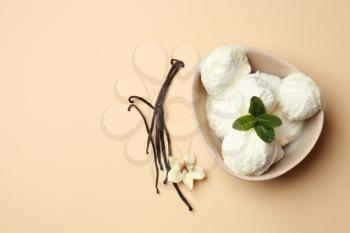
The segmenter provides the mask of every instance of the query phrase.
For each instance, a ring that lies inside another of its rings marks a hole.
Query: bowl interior
[[[279,176],[287,172],[303,160],[309,153],[314,146],[318,139],[322,130],[324,117],[324,112],[321,111],[312,117],[306,120],[302,131],[300,135],[296,140],[284,147],[285,157],[279,162],[274,165],[265,173],[259,176],[244,176],[236,174],[229,169],[224,163],[221,154],[221,142],[212,132],[209,126],[206,116],[206,100],[207,94],[200,79],[200,73],[198,72],[194,80],[193,95],[194,110],[199,126],[200,132],[207,145],[211,155],[227,172],[234,176],[245,180],[258,181],[271,179]],[[258,71],[275,75],[282,78],[294,72],[300,72],[298,69],[286,61],[272,54],[259,49],[251,48],[247,48],[247,55],[252,68],[252,72]]]

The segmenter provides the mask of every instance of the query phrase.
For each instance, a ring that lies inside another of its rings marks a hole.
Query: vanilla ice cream
[[[246,49],[242,47],[233,45],[228,45],[216,49],[209,54],[199,66],[200,70],[202,83],[209,95],[215,95],[219,93],[229,86],[233,84],[239,80],[244,74],[250,74],[251,68],[246,55]]]
[[[273,114],[277,116],[281,119],[282,123],[283,124],[279,127],[275,128],[275,132],[276,138],[279,142],[282,147],[293,141],[299,136],[301,132],[303,127],[304,121],[291,121],[284,117],[279,106],[274,110]]]
[[[263,174],[275,163],[279,161],[285,156],[283,147],[295,140],[300,134],[303,128],[304,120],[310,117],[322,109],[322,102],[320,89],[314,81],[302,73],[294,73],[282,80],[274,75],[257,72],[250,75],[251,69],[244,47],[231,45],[216,49],[200,64],[201,80],[207,92],[206,112],[209,125],[215,135],[222,140],[221,149],[225,165],[238,175],[254,176]],[[274,129],[276,139],[270,143],[264,142],[257,134],[253,128],[247,131],[239,131],[232,128],[232,123],[241,116],[247,114],[252,96],[258,96],[263,102],[267,113],[278,116],[282,120],[282,125]]]
[[[316,83],[312,79],[301,73],[295,73],[290,75],[283,80],[281,85],[280,96],[280,105],[284,116],[289,120],[302,120],[306,119],[310,117],[322,109],[322,104],[321,93],[320,89]]]
[[[260,73],[259,78],[264,81],[269,88],[273,93],[276,100],[279,100],[280,96],[280,92],[281,80],[278,76],[273,75],[264,73]]]
[[[277,153],[274,163],[275,163],[279,162],[283,157],[284,159],[284,156],[285,154],[283,149],[279,143],[275,143],[277,144],[277,151],[278,149]]]
[[[237,174],[242,175],[259,175],[267,171],[270,166],[274,163],[279,152],[279,146],[274,142],[270,143],[266,143],[260,139],[257,135],[254,130],[246,131],[238,131],[234,130],[227,134],[222,143],[222,153],[225,165]],[[283,157],[281,154],[278,156]]]
[[[232,122],[242,114],[243,104],[241,93],[237,91],[233,86],[226,89],[218,95],[212,96],[207,96],[206,109],[208,122],[210,127],[214,133],[219,139],[223,139],[232,129]]]
[[[239,90],[242,96],[244,103],[246,113],[248,110],[250,102],[250,99],[254,96],[256,96],[260,98],[263,102],[265,106],[267,112],[271,112],[275,106],[276,102],[276,99],[272,91],[268,86],[268,85],[259,77],[264,76],[266,76],[261,73],[257,72],[255,73],[243,76],[237,83],[236,86],[237,90]]]

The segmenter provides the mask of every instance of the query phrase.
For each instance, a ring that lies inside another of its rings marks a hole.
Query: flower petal
[[[193,165],[195,161],[195,159],[194,155],[190,154],[186,154],[184,157],[184,160],[187,165]]]
[[[187,164],[186,163],[186,168],[188,172],[191,172],[194,166],[195,165]]]
[[[188,172],[184,177],[183,180],[184,185],[191,190],[193,189],[193,179],[189,174]]]
[[[171,169],[168,174],[168,178],[169,182],[176,183],[177,183],[181,182],[184,178],[185,177],[185,173],[181,173],[181,170],[179,169],[177,169],[177,165],[176,167]]]
[[[174,167],[177,163],[178,159],[177,161],[177,158],[173,157],[169,157],[169,161],[170,167]]]
[[[193,168],[189,174],[187,175],[189,176],[193,179],[200,180],[204,178],[205,178],[206,175],[204,169],[198,166],[193,166]]]
[[[177,169],[181,169],[179,168],[182,167],[184,162],[182,159],[171,156],[170,158],[169,156],[169,163],[171,168],[175,168],[176,167]]]

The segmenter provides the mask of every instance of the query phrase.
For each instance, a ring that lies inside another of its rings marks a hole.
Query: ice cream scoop
[[[291,121],[289,120],[285,117],[283,115],[280,107],[277,107],[273,112],[273,114],[278,116],[282,121],[282,125],[279,127],[275,128],[276,140],[278,140],[278,141],[282,147],[295,140],[300,134],[302,130],[304,123],[304,121]]]
[[[274,163],[276,163],[280,161],[280,160],[284,158],[285,153],[283,149],[279,143],[277,146],[277,151],[278,149],[277,153]]]
[[[228,134],[226,135],[222,143],[222,153],[226,166],[230,168],[234,173],[241,175],[259,175],[267,171],[270,166],[274,163],[279,152],[279,146],[274,142],[270,143],[266,143],[260,139],[254,131],[255,130],[243,131],[239,131],[233,130]],[[280,155],[280,157],[284,155]]]
[[[316,83],[312,79],[301,73],[293,73],[285,78],[282,82],[281,86],[280,97],[280,105],[284,116],[289,120],[295,121],[296,120],[303,120],[309,118],[322,109],[322,104],[321,93],[320,89]]]
[[[241,94],[235,87],[231,86],[218,95],[212,96],[207,96],[206,109],[208,122],[210,127],[214,133],[219,139],[223,139],[232,129],[232,122],[242,114],[243,107],[243,100]]]
[[[277,99],[278,101],[280,94],[281,79],[277,76],[269,74],[264,73],[260,73],[259,78],[266,83],[266,84],[273,93],[276,100]]]
[[[265,106],[267,112],[271,112],[275,106],[276,103],[276,99],[272,91],[269,87],[260,77],[263,76],[262,73],[257,72],[252,74],[246,75],[239,80],[236,85],[236,89],[241,93],[244,103],[246,113],[248,111],[250,99],[254,96],[259,97],[263,102]]]
[[[199,67],[200,69],[202,83],[209,95],[215,95],[223,91],[227,87],[232,85],[240,79],[242,75],[249,74],[251,70],[251,68],[246,55],[246,49],[242,47],[234,45],[229,45],[227,46],[220,47],[211,52],[202,62]]]

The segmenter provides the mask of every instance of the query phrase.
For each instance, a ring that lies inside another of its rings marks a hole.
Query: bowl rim
[[[314,132],[315,136],[315,140],[311,144],[307,150],[298,159],[291,163],[283,169],[267,176],[252,176],[240,175],[233,172],[229,167],[225,165],[223,159],[218,156],[216,151],[214,151],[212,147],[207,144],[209,143],[204,143],[206,148],[209,152],[210,156],[228,173],[232,176],[236,177],[243,180],[250,181],[264,181],[273,179],[278,177],[286,173],[295,167],[299,164],[308,156],[315,146],[319,139],[323,129],[324,123],[324,109],[321,109],[320,111],[310,118],[320,117],[320,124],[318,128],[317,127],[318,131]],[[296,72],[303,72],[297,68],[288,61],[272,53],[262,49],[249,46],[241,45],[237,45],[246,49],[248,54],[249,50],[250,51],[261,53],[274,59],[293,70]],[[194,79],[192,83],[192,103],[195,104],[196,100],[196,94],[195,87],[198,80],[202,84],[200,80],[200,72],[197,67],[196,73]],[[197,126],[200,132],[200,136],[202,140],[206,141],[202,128],[199,122],[198,115],[196,110],[193,106],[192,111],[196,119]]]

